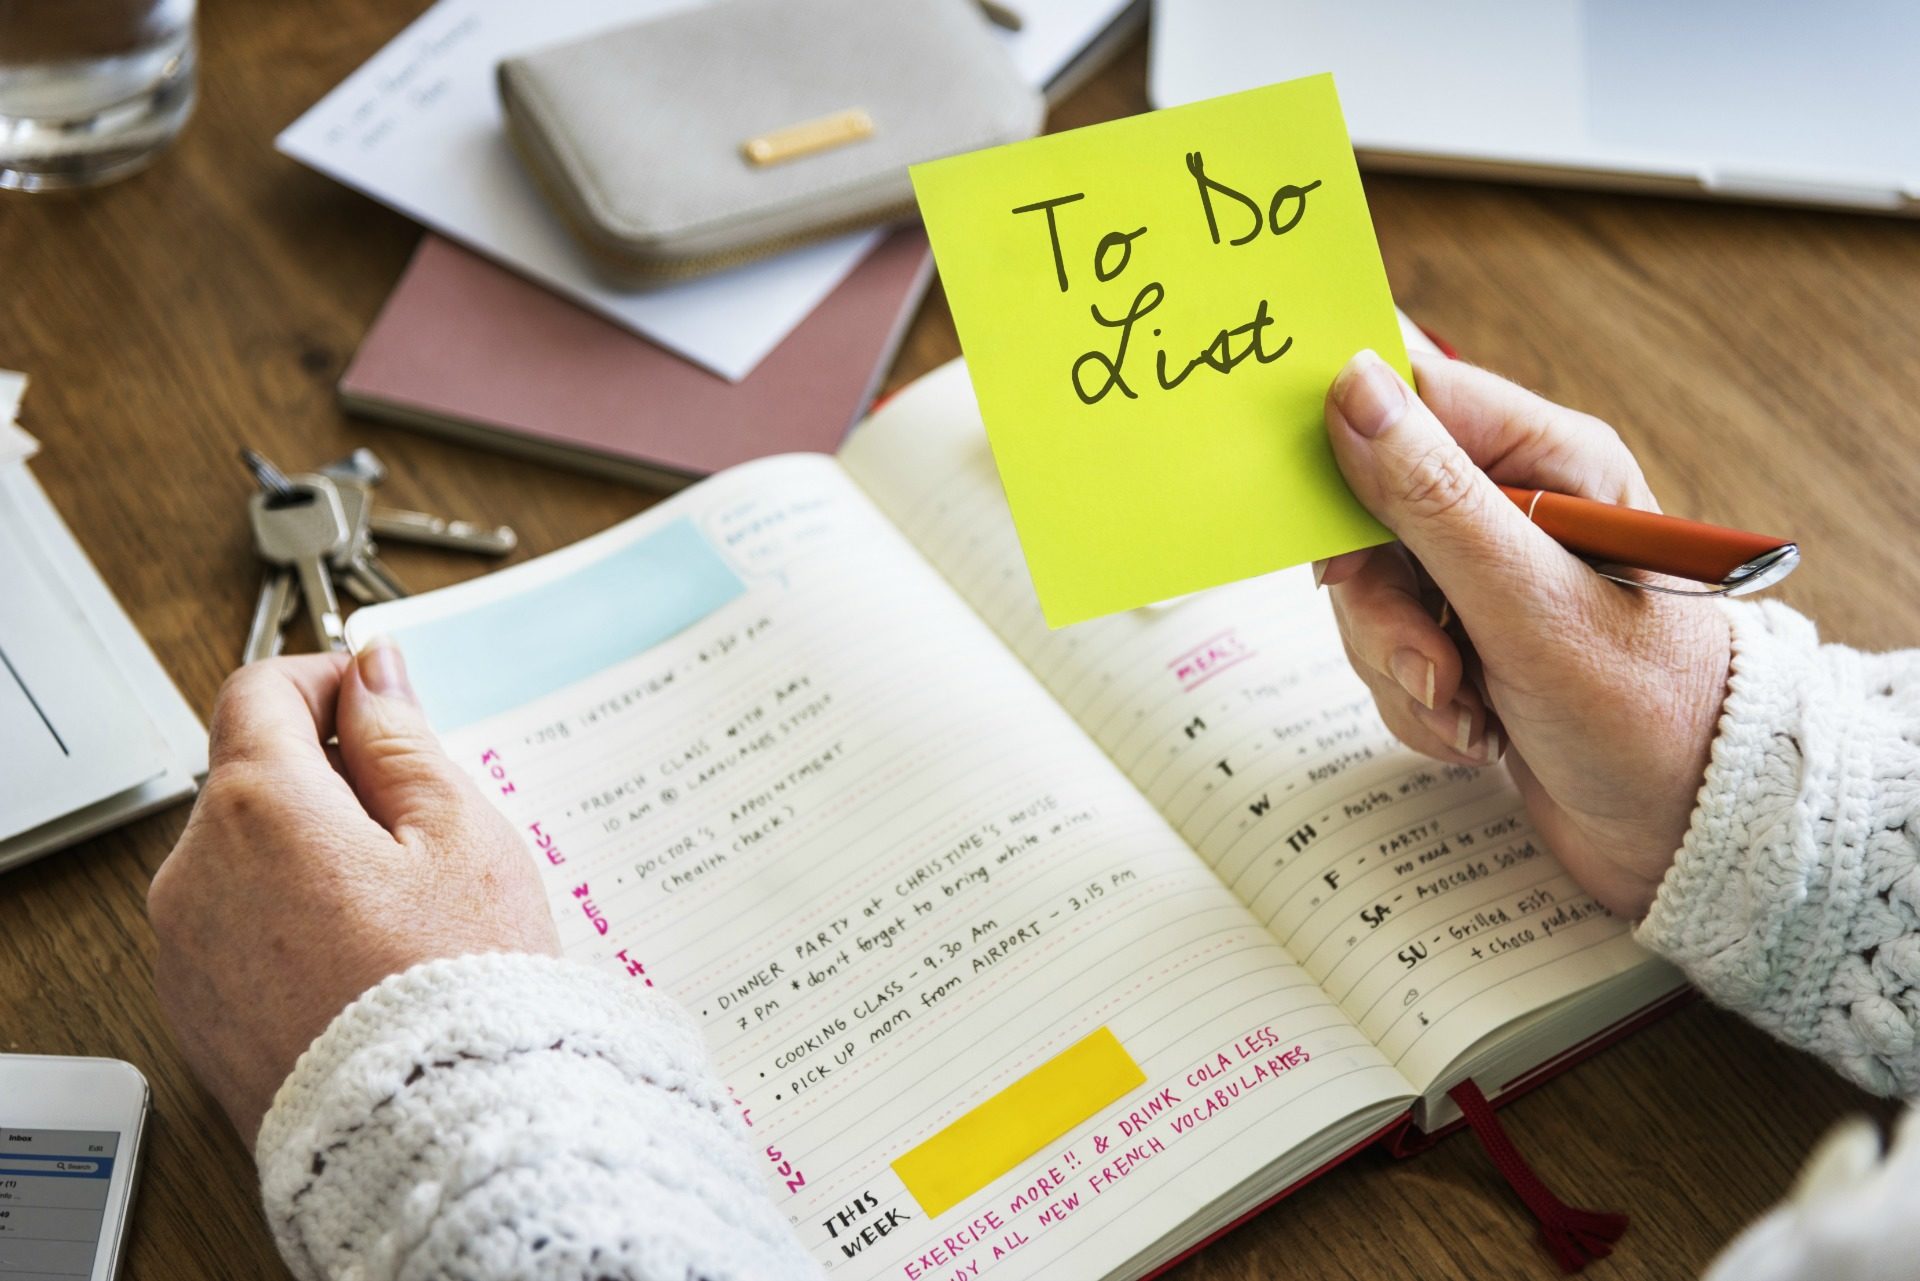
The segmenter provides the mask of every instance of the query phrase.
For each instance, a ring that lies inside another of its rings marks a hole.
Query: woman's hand
[[[1368,684],[1388,726],[1409,746],[1443,760],[1479,764],[1505,755],[1532,821],[1572,876],[1610,910],[1633,918],[1644,914],[1685,834],[1725,693],[1731,651],[1728,624],[1712,604],[1645,592],[1604,580],[1533,525],[1495,486],[1495,481],[1658,510],[1639,467],[1612,429],[1594,418],[1563,408],[1482,370],[1442,358],[1415,358],[1419,395],[1370,350],[1354,357],[1330,390],[1325,414],[1333,449],[1352,491],[1401,541],[1334,559],[1322,567],[1350,660]]]
[[[490,951],[558,952],[558,943],[531,856],[512,828],[441,749],[409,687],[399,650],[379,643],[356,657],[314,654],[243,667],[227,682],[214,712],[210,774],[183,836],[151,882],[148,907],[159,944],[155,978],[163,1010],[188,1061],[250,1146],[276,1091],[304,1050],[343,1008],[379,981],[429,959]]]

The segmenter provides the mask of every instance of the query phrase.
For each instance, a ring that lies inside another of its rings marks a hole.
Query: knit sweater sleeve
[[[1733,662],[1729,693],[1690,830],[1636,937],[1678,964],[1705,994],[1790,1044],[1811,1051],[1872,1092],[1912,1096],[1920,1087],[1920,810],[1920,650],[1873,655],[1819,642],[1813,623],[1779,603],[1727,606],[1733,622]]]
[[[549,1281],[743,1281],[820,1275],[770,1198],[733,1101],[708,1066],[699,1033],[684,1012],[661,995],[555,958],[496,954],[429,962],[382,982],[341,1013],[299,1061],[262,1125],[256,1148],[266,1212],[283,1257],[301,1281]]]

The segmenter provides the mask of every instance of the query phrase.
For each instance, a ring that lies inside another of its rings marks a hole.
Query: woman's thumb
[[[1326,415],[1330,442],[1339,465],[1354,495],[1414,554],[1468,626],[1526,626],[1541,614],[1543,588],[1549,600],[1579,591],[1587,575],[1583,567],[1535,526],[1507,499],[1393,368],[1372,350],[1363,350],[1346,365],[1328,393]]]
[[[472,786],[443,750],[411,688],[400,649],[388,637],[378,636],[359,652],[342,683],[336,718],[337,737],[348,778],[369,815],[398,837],[407,828],[433,828],[456,822]]]

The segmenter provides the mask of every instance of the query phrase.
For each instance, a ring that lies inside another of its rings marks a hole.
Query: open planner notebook
[[[953,363],[912,384],[859,428],[838,456],[784,455],[731,469],[586,542],[473,583],[356,613],[350,640],[393,633],[446,744],[527,837],[569,954],[678,997],[699,1019],[767,1161],[768,1189],[833,1277],[1129,1277],[1145,1274],[1401,1120],[1428,1132],[1458,1116],[1445,1091],[1470,1076],[1492,1097],[1678,988],[1680,980],[1560,870],[1528,827],[1504,771],[1442,767],[1397,746],[1381,726],[1304,568],[1050,633],[1034,600],[963,365]]]

